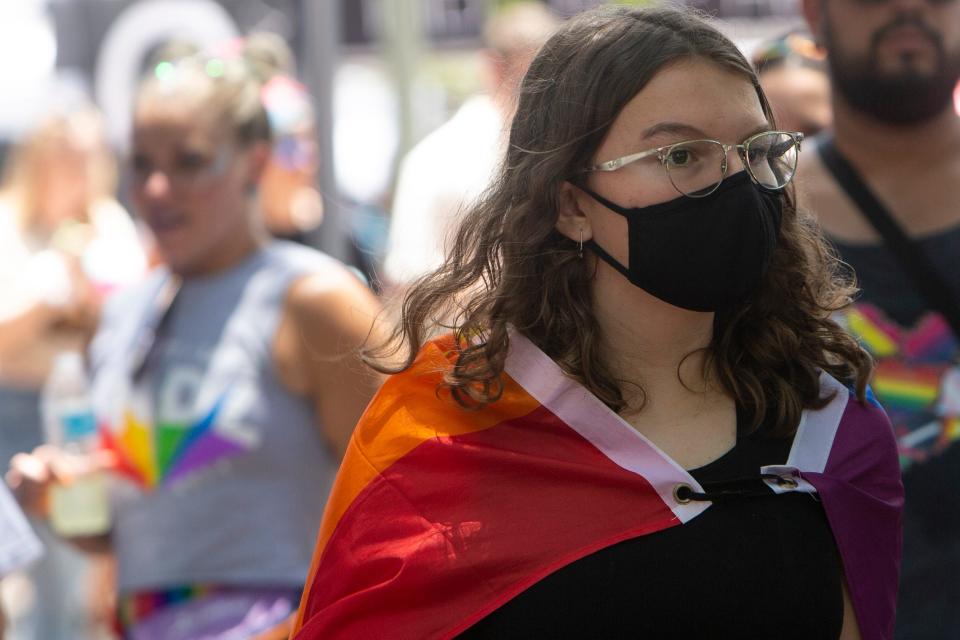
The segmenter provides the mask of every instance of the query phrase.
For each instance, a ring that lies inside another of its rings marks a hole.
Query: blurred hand
[[[54,448],[47,445],[42,445],[29,454],[25,453],[17,453],[10,462],[10,468],[6,475],[7,482],[24,511],[35,516],[45,517],[47,512],[47,494],[55,478],[55,473],[53,466]]]
[[[48,510],[48,494],[51,486],[55,483],[68,485],[81,476],[96,472],[110,469],[116,467],[116,459],[113,453],[105,451],[99,451],[91,455],[80,455],[66,452],[59,448],[51,445],[41,445],[30,453],[19,453],[12,458],[6,480],[24,511],[39,517],[46,517]]]

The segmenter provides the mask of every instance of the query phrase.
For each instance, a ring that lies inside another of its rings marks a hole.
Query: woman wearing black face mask
[[[828,318],[854,295],[812,223],[795,211],[790,184],[803,135],[777,130],[755,74],[732,43],[697,17],[674,9],[604,9],[570,20],[540,51],[524,80],[501,174],[465,219],[445,265],[409,292],[394,346],[408,351],[359,424],[327,509],[295,637],[716,637],[879,638],[889,636],[897,580],[902,492],[890,424],[865,390],[870,358]],[[453,334],[428,341],[437,318],[452,318]]]

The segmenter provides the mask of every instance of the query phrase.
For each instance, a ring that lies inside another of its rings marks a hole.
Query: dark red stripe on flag
[[[542,406],[528,415],[476,433],[426,441],[398,461],[361,492],[340,521],[322,556],[306,605],[304,626],[297,638],[443,638],[463,630],[551,572],[583,556],[620,541],[679,523],[646,480],[618,466]]]

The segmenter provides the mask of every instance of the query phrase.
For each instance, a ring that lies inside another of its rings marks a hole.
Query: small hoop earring
[[[583,257],[583,232],[581,227],[580,231],[580,235],[578,251],[578,256],[581,260]]]

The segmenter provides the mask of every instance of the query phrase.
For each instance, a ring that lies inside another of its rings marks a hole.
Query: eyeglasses
[[[147,154],[134,152],[128,164],[134,184],[139,188],[144,186],[157,171],[163,173],[172,189],[189,189],[224,175],[229,169],[235,157],[236,151],[232,145],[224,144],[219,146],[214,154],[210,155],[195,151],[185,150],[176,153],[169,166],[160,166]]]
[[[585,172],[601,171],[612,172],[643,159],[655,156],[660,162],[674,188],[683,195],[695,198],[708,196],[718,188],[727,174],[729,165],[728,154],[733,148],[737,151],[748,173],[754,182],[769,190],[782,190],[794,176],[804,134],[799,132],[767,131],[753,135],[739,144],[731,145],[708,139],[685,141],[636,153],[588,167]]]

